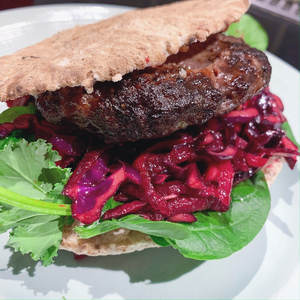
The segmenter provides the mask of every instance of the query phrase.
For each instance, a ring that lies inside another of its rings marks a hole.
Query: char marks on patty
[[[46,119],[51,122],[65,122],[77,125],[80,129],[98,134],[102,138],[108,143],[117,143],[142,139],[163,137],[191,125],[202,124],[212,117],[230,111],[253,96],[269,83],[271,71],[270,65],[265,54],[246,45],[242,40],[220,34],[212,35],[205,43],[196,43],[184,48],[176,55],[171,55],[164,64],[155,68],[148,68],[125,75],[120,82],[96,82],[92,93],[88,94],[83,87],[62,88],[58,91],[43,93],[36,98],[37,107]]]

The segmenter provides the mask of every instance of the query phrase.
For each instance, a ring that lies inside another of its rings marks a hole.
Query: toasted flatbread
[[[150,66],[154,67],[165,62],[167,57],[178,52],[181,47],[198,41],[203,42],[212,34],[225,31],[231,23],[238,20],[248,10],[249,0],[196,0],[194,1],[182,1],[158,7],[133,11],[93,24],[63,31],[35,45],[18,51],[14,54],[0,58],[0,101],[5,101],[28,95],[35,95],[48,91],[55,91],[62,87],[83,86],[88,92],[92,92],[95,81],[121,81],[122,76],[134,70],[140,70]],[[158,247],[147,234],[121,228],[89,239],[81,239],[72,229],[79,224],[77,220],[73,225],[64,227],[63,237],[60,248],[80,255],[84,254],[90,256],[122,254],[154,247]],[[264,170],[267,182],[271,184],[281,169],[283,159],[277,158],[271,158]]]
[[[232,22],[239,20],[249,7],[249,0],[196,0],[194,1],[182,1],[163,6],[132,11],[89,25],[63,31],[33,46],[17,51],[14,55],[0,57],[0,101],[17,98],[26,95],[35,95],[48,91],[54,91],[67,86],[83,86],[88,92],[92,92],[95,81],[104,81],[109,80],[117,81],[121,80],[122,76],[137,69],[143,69],[149,66],[156,66],[165,62],[168,56],[177,53],[182,46],[198,41],[203,42],[209,36],[215,33],[225,31]]]
[[[64,229],[63,236],[60,248],[66,250],[73,252],[79,255],[98,256],[115,255],[137,251],[143,250],[147,248],[160,247],[155,243],[153,242],[149,235],[143,233],[122,228],[111,231],[91,238],[85,239],[80,239],[78,235],[73,230],[74,227],[80,225],[79,221],[75,221],[72,226],[65,226]]]
[[[77,221],[71,226],[65,226],[63,234],[63,238],[60,247],[60,249],[68,250],[80,255],[97,256],[113,255],[138,251],[148,248],[160,247],[153,242],[150,236],[139,232],[121,228],[110,232],[87,239],[79,239],[79,236],[72,229],[80,224]],[[270,187],[282,169],[284,158],[273,156],[266,164],[263,169],[268,186]]]

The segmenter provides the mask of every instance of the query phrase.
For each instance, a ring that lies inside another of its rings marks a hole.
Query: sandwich
[[[217,259],[226,257],[246,246],[259,232],[266,220],[270,206],[268,186],[274,181],[285,160],[294,169],[299,153],[295,140],[284,131],[287,125],[281,100],[268,89],[271,67],[265,53],[246,44],[243,39],[222,34],[247,11],[249,4],[247,0],[198,0],[177,2],[173,4],[133,11],[93,24],[63,31],[37,44],[0,58],[0,101],[6,102],[10,109],[0,115],[0,204],[0,232],[11,230],[8,245],[23,253],[30,253],[34,260],[42,259],[44,265],[50,265],[60,248],[74,252],[77,256],[121,254],[151,247],[172,246],[187,257],[195,259]]]

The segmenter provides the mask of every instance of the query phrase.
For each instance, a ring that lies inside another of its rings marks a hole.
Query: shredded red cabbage
[[[7,104],[8,107],[19,106],[26,106],[29,102],[33,102],[34,98],[31,96],[25,96],[12,100],[7,100],[6,104]]]
[[[165,139],[114,146],[99,154],[94,163],[88,166],[90,153],[86,154],[84,160],[78,165],[66,187],[63,193],[73,198],[73,216],[87,225],[101,217],[101,211],[106,201],[111,197],[123,204],[107,211],[103,214],[103,219],[119,218],[129,214],[137,214],[147,219],[154,220],[166,220],[174,222],[192,222],[197,221],[192,212],[209,209],[220,211],[227,211],[231,201],[230,195],[233,186],[249,178],[265,165],[269,157],[275,155],[284,155],[290,167],[294,167],[298,153],[298,149],[286,136],[280,125],[286,120],[282,113],[283,105],[279,98],[269,92],[269,89],[264,89],[261,93],[245,103],[236,110],[222,116],[213,118],[203,125],[191,127],[187,129],[176,133]],[[113,153],[104,166],[102,156],[105,151],[106,157],[109,151]],[[102,166],[100,171],[94,172],[96,162],[98,167]],[[124,151],[129,153],[130,159],[123,156]],[[84,174],[84,187],[81,177],[77,174]],[[101,174],[99,182],[95,174]],[[69,192],[75,189],[76,193]],[[142,145],[147,144],[146,149]],[[130,148],[130,151],[124,150]]]
[[[28,128],[38,137],[44,138],[63,154],[65,163],[74,156],[86,153],[75,169],[62,194],[69,196],[73,201],[72,207],[73,217],[86,224],[90,224],[102,217],[104,220],[122,217],[129,214],[137,214],[149,220],[165,220],[173,222],[195,222],[197,218],[191,213],[208,209],[219,211],[227,211],[231,201],[230,195],[233,186],[249,178],[265,165],[270,157],[276,155],[284,156],[289,166],[293,169],[297,161],[298,149],[286,136],[280,125],[286,121],[282,113],[283,107],[281,100],[266,89],[233,111],[221,116],[213,118],[203,125],[189,127],[185,130],[179,131],[164,139],[130,142],[120,145],[92,146],[93,151],[88,151],[78,136],[63,135],[56,133],[60,130],[46,121],[40,121],[35,117],[21,116],[13,122],[0,125],[0,135],[7,136],[13,129]],[[102,214],[103,206],[111,197],[122,204]]]
[[[17,130],[19,129],[26,130],[34,134],[36,139],[44,139],[48,142],[52,144],[54,149],[58,151],[62,158],[62,160],[56,163],[63,168],[66,167],[76,160],[76,158],[82,156],[86,150],[86,148],[80,138],[74,135],[57,133],[63,131],[63,126],[55,125],[44,120],[39,120],[37,116],[29,114],[24,114],[19,116],[11,122],[0,124],[0,138],[4,138],[8,136],[13,130]]]

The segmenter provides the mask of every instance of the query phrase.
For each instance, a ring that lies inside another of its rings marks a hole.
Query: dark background
[[[261,10],[255,6],[251,6],[249,12],[253,16],[258,19],[269,35],[269,44],[268,51],[276,55],[295,67],[300,71],[300,59],[299,42],[300,38],[299,27],[299,23],[291,22],[279,16]],[[42,5],[47,4],[70,3],[99,3],[121,5],[139,7],[145,7],[174,2],[174,0],[135,0],[137,1],[129,0],[80,0],[76,1],[66,0],[0,0],[0,10],[14,7],[18,7],[26,5]]]

